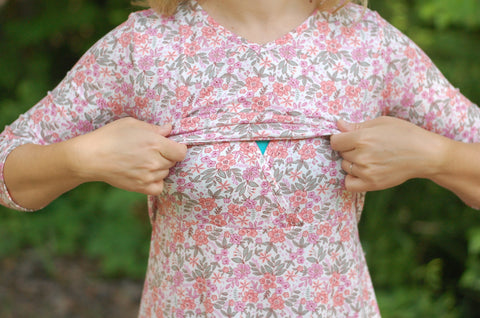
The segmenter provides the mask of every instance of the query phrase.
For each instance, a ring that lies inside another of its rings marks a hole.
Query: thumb
[[[343,132],[349,132],[357,130],[360,128],[360,124],[358,123],[351,123],[346,121],[342,119],[339,119],[337,122],[337,126],[340,131]]]
[[[169,135],[172,130],[172,125],[170,124],[165,124],[160,126],[156,125],[152,125],[155,131],[159,134],[165,137]]]

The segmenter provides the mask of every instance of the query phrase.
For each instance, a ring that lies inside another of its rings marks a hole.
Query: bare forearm
[[[438,168],[435,173],[428,178],[458,195],[466,204],[476,208],[480,208],[480,143],[465,143],[449,140],[445,140],[445,145],[442,156],[441,154]]]
[[[108,124],[103,127],[89,133],[53,145],[43,146],[29,144],[20,146],[12,151],[5,162],[4,171],[5,184],[15,202],[25,208],[32,209],[42,208],[63,193],[85,182],[96,181],[105,182],[111,185],[125,190],[143,193],[149,195],[160,195],[163,190],[163,179],[167,177],[171,167],[186,157],[187,147],[166,138],[172,129],[170,125],[160,126],[153,125],[131,118],[124,118]]]
[[[16,203],[25,208],[35,210],[43,207],[65,192],[77,186],[83,182],[79,177],[75,175],[71,167],[69,150],[70,144],[69,140],[61,143],[46,146],[29,144],[20,146],[13,150],[7,158],[4,169],[5,182],[10,194]]]
[[[466,143],[455,141],[441,135],[428,131],[409,122],[391,117],[382,117],[360,123],[354,124],[341,121],[337,124],[341,132],[332,136],[330,142],[333,149],[339,152],[342,157],[342,167],[347,174],[345,181],[346,190],[354,192],[365,192],[386,189],[400,184],[409,179],[416,178],[425,178],[431,180],[453,192],[469,205],[480,209],[480,143]]]

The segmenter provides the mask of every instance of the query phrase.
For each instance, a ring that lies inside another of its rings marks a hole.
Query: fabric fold
[[[224,142],[252,141],[267,140],[281,140],[314,138],[331,135],[339,132],[336,125],[337,119],[332,116],[328,118],[313,115],[309,116],[295,112],[265,111],[261,113],[257,112],[247,112],[233,113],[227,112],[216,114],[182,118],[174,128],[169,138],[177,142],[183,143],[190,146]]]

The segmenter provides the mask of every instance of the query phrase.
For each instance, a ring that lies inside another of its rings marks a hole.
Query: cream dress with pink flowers
[[[5,159],[13,148],[26,143],[49,144],[84,134],[127,115],[155,124],[173,123],[172,139],[189,145],[186,159],[172,168],[163,195],[149,197],[149,213],[152,225],[151,250],[139,317],[379,317],[379,312],[357,230],[365,195],[346,191],[339,155],[330,148],[329,136],[335,132],[337,119],[359,122],[386,115],[403,118],[434,132],[466,142],[480,142],[480,110],[452,87],[422,51],[410,40],[373,12],[351,3],[334,16],[316,11],[302,24],[276,41],[261,45],[249,42],[219,25],[195,1],[182,5],[173,17],[162,17],[150,10],[133,13],[128,20],[103,38],[90,49],[53,91],[0,135],[0,180]],[[11,200],[4,183],[0,182],[0,202],[13,208],[22,209]],[[258,148],[256,140],[271,140],[264,154]]]

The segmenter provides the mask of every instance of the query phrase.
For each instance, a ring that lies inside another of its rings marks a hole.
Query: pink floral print
[[[189,145],[187,158],[172,168],[163,195],[149,197],[149,211],[152,227],[151,250],[139,317],[380,317],[357,229],[365,195],[346,192],[340,156],[330,148],[329,136],[336,132],[336,121],[341,118],[357,122],[385,115],[403,118],[434,132],[466,142],[480,142],[480,110],[452,87],[420,49],[406,37],[373,12],[352,4],[333,15],[316,11],[297,28],[275,41],[262,45],[252,43],[232,33],[214,21],[194,0],[182,5],[174,17],[162,17],[150,10],[133,13],[128,20],[103,38],[89,50],[53,91],[0,134],[0,203],[24,211],[12,201],[3,182],[3,163],[12,149],[24,143],[47,144],[62,141],[93,130],[122,117],[130,116],[155,124],[172,123],[174,128],[170,139]],[[263,156],[255,140],[271,140]]]

